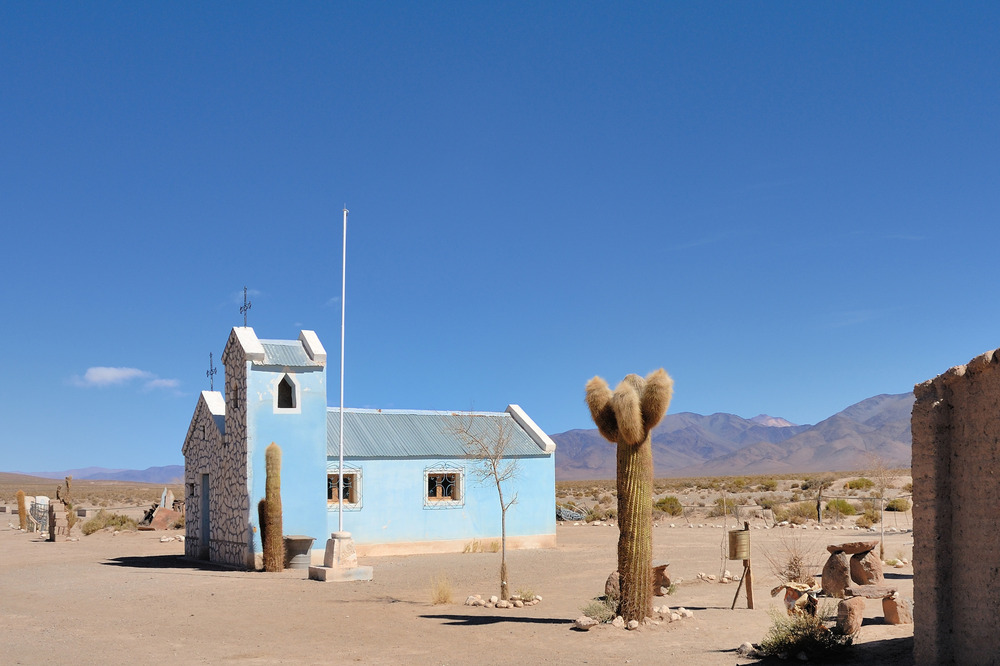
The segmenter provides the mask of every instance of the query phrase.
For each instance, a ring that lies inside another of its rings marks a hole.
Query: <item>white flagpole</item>
[[[338,499],[338,532],[344,532],[343,522],[344,454],[344,368],[346,293],[346,259],[347,225],[348,210],[345,205],[343,212],[343,249],[342,296],[341,300],[342,308],[340,377],[339,448]]]

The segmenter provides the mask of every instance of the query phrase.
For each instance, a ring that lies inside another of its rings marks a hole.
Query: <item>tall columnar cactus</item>
[[[662,368],[644,378],[634,374],[627,375],[612,393],[605,379],[594,377],[586,384],[586,400],[593,419],[603,437],[617,445],[617,476],[618,514],[620,533],[618,548],[618,569],[620,576],[619,614],[626,620],[640,620],[652,615],[652,502],[653,468],[650,431],[660,422],[668,407],[672,396],[673,381]]]
[[[18,510],[19,520],[19,526],[20,530],[25,531],[27,528],[27,510],[24,490],[18,490],[17,493]]]
[[[280,487],[281,448],[272,442],[265,450],[266,466],[265,499],[266,503],[265,520],[262,530],[263,563],[265,571],[272,572],[281,572],[284,567],[284,552]]]

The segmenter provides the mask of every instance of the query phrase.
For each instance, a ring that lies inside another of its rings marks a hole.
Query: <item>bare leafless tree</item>
[[[500,597],[504,600],[509,599],[509,590],[506,559],[506,515],[508,510],[517,500],[517,491],[505,493],[505,485],[517,476],[519,470],[516,459],[507,458],[506,454],[513,432],[511,419],[494,415],[469,413],[462,416],[458,423],[452,429],[452,433],[462,441],[470,458],[478,462],[470,471],[481,484],[494,484],[497,490],[501,514],[501,544]]]
[[[873,453],[868,454],[869,475],[874,484],[872,496],[878,499],[879,503],[880,547],[880,558],[884,558],[885,507],[887,490],[892,487],[893,474],[884,458]]]

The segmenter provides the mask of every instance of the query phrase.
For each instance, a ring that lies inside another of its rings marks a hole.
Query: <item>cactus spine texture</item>
[[[273,441],[265,450],[266,466],[265,499],[266,504],[265,519],[262,529],[263,562],[265,571],[272,572],[281,572],[284,567],[284,549],[282,523],[282,512],[280,492],[280,481],[281,449]]]
[[[673,381],[662,368],[644,378],[634,374],[627,375],[612,393],[605,379],[594,377],[586,384],[586,400],[592,417],[602,436],[617,445],[617,474],[618,514],[620,533],[618,548],[618,569],[620,576],[620,593],[618,613],[627,621],[634,620],[641,621],[652,614],[652,503],[653,469],[650,432],[660,421],[668,408],[672,395]]]
[[[25,531],[27,528],[27,512],[25,494],[23,490],[18,490],[17,493],[18,510],[19,520],[19,527],[21,531]]]

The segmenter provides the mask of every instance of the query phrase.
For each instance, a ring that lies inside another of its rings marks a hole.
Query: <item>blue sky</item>
[[[329,403],[336,404],[340,325],[341,207],[349,207],[346,405],[360,407],[498,410],[517,402],[549,433],[592,426],[583,401],[583,384],[596,373],[613,382],[664,366],[677,382],[671,411],[763,413],[811,424],[876,393],[897,393],[1000,344],[1000,310],[994,303],[1000,199],[1000,8],[989,3],[330,3],[5,3],[0,9],[0,209],[3,231],[0,415],[0,469],[36,471],[88,466],[132,468],[181,463],[180,448],[213,352],[217,360],[232,326],[241,324],[242,287],[250,290],[249,323],[261,338],[295,338],[301,328],[315,329],[331,355]]]

